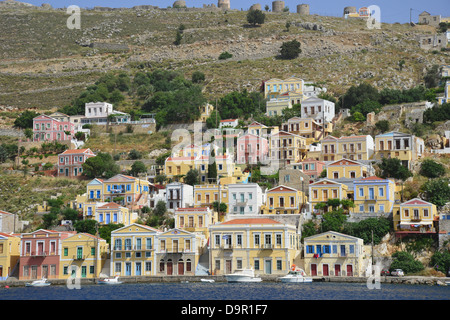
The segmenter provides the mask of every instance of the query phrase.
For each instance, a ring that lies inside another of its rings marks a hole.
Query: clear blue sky
[[[379,6],[381,11],[381,22],[393,23],[396,22],[405,23],[409,22],[410,16],[410,9],[412,9],[412,21],[417,23],[419,13],[426,11],[433,15],[436,14],[446,17],[450,16],[450,0],[430,0],[426,1],[420,0],[338,0],[285,0],[285,5],[289,7],[291,12],[296,12],[296,5],[304,3],[310,5],[310,13],[314,14],[334,16],[342,16],[343,8],[347,6],[354,6],[358,8],[366,6],[375,5]],[[113,7],[132,7],[138,5],[154,5],[163,8],[171,6],[175,0],[129,0],[125,1],[117,0],[18,0],[39,6],[43,3],[49,3],[54,7],[67,7],[71,5],[76,5],[82,8],[98,6]],[[242,9],[247,10],[252,4],[259,3],[264,7],[266,4],[272,7],[272,0],[230,0],[232,9]],[[185,0],[188,7],[201,7],[205,4],[209,4],[213,3],[217,5],[217,0]]]

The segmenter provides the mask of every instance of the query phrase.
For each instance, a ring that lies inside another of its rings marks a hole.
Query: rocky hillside
[[[126,9],[109,11],[81,10],[81,29],[67,29],[66,22],[69,16],[66,12],[48,7],[12,6],[0,6],[0,106],[20,109],[31,108],[50,110],[67,104],[87,86],[92,83],[105,71],[117,69],[133,72],[138,68],[151,70],[160,67],[180,70],[188,77],[196,70],[204,71],[208,85],[204,89],[209,98],[219,97],[230,91],[240,89],[256,90],[262,81],[274,77],[287,77],[293,75],[324,85],[338,97],[351,85],[366,81],[378,87],[409,88],[421,83],[425,69],[434,64],[450,64],[448,52],[426,52],[419,49],[417,38],[419,34],[435,32],[433,28],[426,26],[410,26],[406,24],[382,24],[381,30],[368,29],[364,21],[322,16],[301,16],[295,13],[266,13],[266,23],[257,27],[250,27],[246,21],[246,11],[225,11],[208,9],[152,9],[148,10]],[[301,44],[302,53],[299,58],[287,61],[276,58],[282,43],[296,38]],[[185,27],[180,45],[174,45],[176,31],[182,23]],[[234,56],[228,60],[218,60],[218,56],[226,50]],[[402,59],[406,61],[402,71],[398,68],[398,63]],[[10,111],[6,111],[6,119],[13,118]],[[292,27],[286,30],[286,22],[290,22]]]

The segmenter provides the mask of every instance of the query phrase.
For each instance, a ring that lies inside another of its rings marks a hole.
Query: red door
[[[323,275],[325,276],[329,276],[329,268],[328,264],[323,264]]]
[[[317,276],[317,265],[315,264],[311,264],[311,276]]]
[[[184,263],[182,262],[178,262],[178,275],[184,275]]]
[[[353,276],[353,266],[351,265],[347,265],[347,276]]]
[[[168,262],[167,265],[167,275],[172,275],[173,273],[173,266],[172,262]]]
[[[340,273],[341,269],[339,264],[335,264],[335,276],[340,276]]]

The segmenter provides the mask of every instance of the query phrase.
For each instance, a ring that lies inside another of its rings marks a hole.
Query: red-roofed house
[[[58,155],[57,174],[58,176],[62,176],[71,178],[76,177],[80,177],[82,174],[82,165],[88,158],[96,156],[89,148],[86,149],[77,149],[67,150],[62,153]]]
[[[43,278],[52,279],[59,279],[62,272],[60,269],[60,261],[62,246],[62,240],[76,233],[76,232],[39,229],[31,233],[23,233],[21,236],[19,271],[19,280],[39,279]]]
[[[435,224],[439,223],[439,214],[438,216],[436,205],[433,204],[418,198],[415,198],[394,206],[393,213],[394,230],[397,231],[397,234],[403,233],[407,234],[412,233],[423,233],[436,232]]]
[[[221,120],[219,126],[220,129],[226,127],[230,127],[235,128],[238,124],[238,119],[224,119],[226,120]]]
[[[211,272],[216,275],[222,275],[232,273],[240,269],[254,269],[256,275],[266,274],[276,274],[283,275],[287,273],[292,265],[300,263],[300,235],[294,225],[286,224],[267,218],[245,218],[243,219],[232,219],[210,227],[210,257]]]

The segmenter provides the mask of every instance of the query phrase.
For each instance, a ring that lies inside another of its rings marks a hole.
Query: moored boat
[[[293,265],[287,275],[286,275],[282,277],[278,278],[281,282],[286,283],[311,283],[312,281],[312,277],[307,277],[307,276],[304,270]]]
[[[110,284],[108,285],[115,284],[120,284],[123,282],[119,281],[119,276],[116,276],[112,278],[103,278],[98,280],[98,284]]]
[[[42,287],[51,285],[51,283],[45,278],[43,278],[39,280],[35,280],[30,283],[26,283],[25,286],[28,287]]]
[[[259,277],[256,277],[253,269],[237,269],[234,274],[229,274],[225,275],[226,280],[231,283],[240,282],[260,282],[263,280]]]

